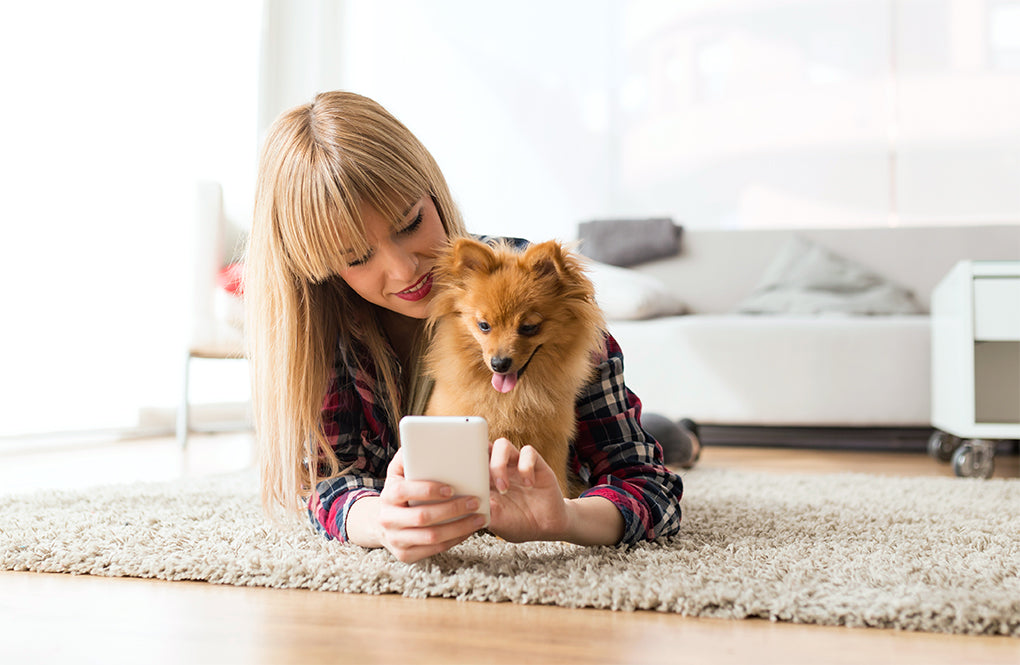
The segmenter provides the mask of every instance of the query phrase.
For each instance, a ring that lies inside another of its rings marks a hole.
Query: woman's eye
[[[418,214],[414,220],[407,226],[400,230],[398,233],[402,235],[408,235],[412,233],[417,230],[420,226],[423,220],[423,212],[421,209]]]
[[[359,266],[363,265],[367,262],[370,257],[365,257],[353,260],[348,260],[346,263],[347,267],[350,268]]]
[[[491,331],[491,325],[484,321],[478,321],[477,326],[482,333],[487,333]]]
[[[540,327],[538,324],[527,324],[519,326],[519,333],[524,336],[532,336],[536,335],[539,331]]]

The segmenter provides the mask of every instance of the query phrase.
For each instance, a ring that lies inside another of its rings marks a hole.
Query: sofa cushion
[[[627,219],[597,220],[579,223],[578,234],[580,242],[580,252],[591,259],[615,266],[626,267],[657,259],[676,255],[679,251],[682,227],[675,225],[670,218],[656,218],[652,219]]]
[[[594,261],[587,261],[587,272],[595,288],[596,300],[608,320],[635,320],[682,314],[686,312],[686,306],[658,279],[652,276]]]
[[[916,314],[924,312],[911,292],[893,283],[862,265],[832,252],[799,236],[793,236],[780,250],[751,294],[736,306],[736,312],[743,314],[823,314],[868,315]]]

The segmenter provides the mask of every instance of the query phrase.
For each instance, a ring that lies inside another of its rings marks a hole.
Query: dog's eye
[[[539,324],[524,324],[519,327],[519,333],[524,336],[534,336],[539,332],[540,326]]]
[[[480,321],[476,324],[481,332],[487,333],[491,331],[491,325],[484,321]]]

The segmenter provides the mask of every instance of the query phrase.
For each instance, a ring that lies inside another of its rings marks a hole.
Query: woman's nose
[[[386,263],[386,268],[388,276],[397,281],[407,281],[412,279],[417,276],[418,261],[414,254],[401,247],[399,243],[388,243],[385,249],[384,256]]]

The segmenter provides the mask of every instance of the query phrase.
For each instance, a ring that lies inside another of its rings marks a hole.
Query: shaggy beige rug
[[[626,610],[645,609],[701,616],[736,618],[756,617],[794,622],[1020,636],[1020,481],[940,478],[888,478],[863,475],[786,475],[698,469],[686,473],[685,519],[680,537],[633,547],[584,548],[560,543],[509,544],[489,536],[477,536],[447,553],[411,566],[399,563],[383,550],[368,551],[323,540],[301,522],[280,529],[269,526],[260,515],[253,474],[154,484],[110,486],[90,491],[43,493],[0,498],[0,569],[204,581],[221,584],[301,588],[358,593],[453,597],[465,600],[546,604]]]

